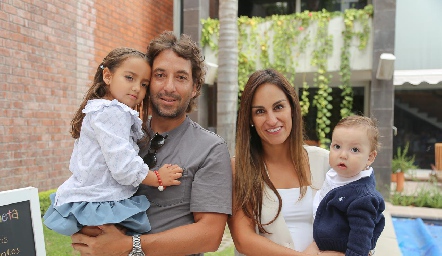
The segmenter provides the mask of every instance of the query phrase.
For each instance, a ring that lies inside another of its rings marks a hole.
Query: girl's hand
[[[158,172],[162,181],[163,186],[165,186],[180,185],[181,183],[178,179],[182,177],[183,169],[177,165],[165,164],[159,170],[158,168]]]

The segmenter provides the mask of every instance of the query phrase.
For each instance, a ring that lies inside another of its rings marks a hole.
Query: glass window
[[[313,11],[319,11],[323,9],[325,9],[331,12],[335,11],[339,11],[343,12],[347,9],[353,8],[356,9],[363,9],[367,4],[368,0],[301,0],[301,11],[306,11],[304,10]]]
[[[307,10],[312,11],[319,11],[323,9],[330,11],[344,11],[349,8],[362,9],[372,0],[292,0],[288,1],[268,0],[238,0],[238,16],[246,16],[250,17],[254,16],[259,17],[265,17],[273,15],[283,15],[295,13],[297,8],[296,7],[297,3],[300,4],[299,10],[303,11]]]
[[[255,0],[238,0],[238,16],[259,17],[265,17],[275,15],[283,15],[295,13],[296,9],[295,8],[295,1],[277,1]]]
[[[403,148],[409,141],[409,156],[415,156],[415,165],[422,169],[431,169],[431,164],[435,164],[435,143],[442,143],[442,113],[439,107],[442,101],[442,86],[438,88],[432,89],[421,89],[403,90],[399,89],[395,90],[394,115],[394,124],[397,128],[397,135],[393,137],[393,154],[395,155],[398,147]]]

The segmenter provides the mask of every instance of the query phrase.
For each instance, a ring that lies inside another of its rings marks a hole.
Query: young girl
[[[49,228],[59,233],[69,236],[77,232],[84,226],[94,226],[117,223],[135,233],[144,233],[150,231],[150,224],[147,217],[146,212],[150,204],[145,196],[133,196],[140,183],[152,186],[157,186],[161,190],[166,186],[179,185],[182,170],[179,166],[166,164],[157,171],[149,171],[149,168],[138,155],[139,149],[136,142],[145,137],[142,129],[147,130],[134,107],[141,110],[143,117],[147,117],[148,109],[148,102],[145,96],[151,75],[151,70],[145,54],[130,48],[118,48],[111,51],[104,59],[97,69],[93,83],[76,113],[71,123],[72,127],[71,133],[75,141],[69,168],[73,175],[59,187],[56,193],[51,195],[51,205],[44,216],[44,224]]]

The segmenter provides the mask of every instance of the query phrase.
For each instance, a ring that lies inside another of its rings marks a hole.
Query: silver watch
[[[131,252],[130,252],[128,256],[145,256],[144,252],[142,251],[141,244],[140,235],[134,235],[133,238],[133,248]]]

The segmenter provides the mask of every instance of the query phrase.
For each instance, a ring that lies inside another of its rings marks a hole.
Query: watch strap
[[[144,252],[142,250],[141,246],[141,242],[140,235],[134,235],[133,237],[132,235],[133,241],[133,248],[132,250],[129,254],[129,256],[145,256]]]

